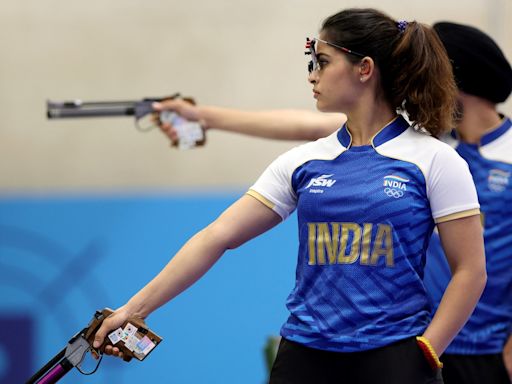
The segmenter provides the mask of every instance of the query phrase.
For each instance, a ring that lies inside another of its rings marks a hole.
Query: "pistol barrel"
[[[82,102],[78,99],[73,101],[47,101],[47,116],[49,119],[66,118],[97,117],[120,116],[133,116],[135,113],[135,102],[131,101],[107,102]]]

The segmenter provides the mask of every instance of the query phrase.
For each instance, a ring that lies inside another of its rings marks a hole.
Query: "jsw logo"
[[[311,187],[330,187],[335,184],[336,180],[328,179],[334,175],[332,174],[328,175],[322,175],[316,178],[312,178],[306,188],[307,189]]]

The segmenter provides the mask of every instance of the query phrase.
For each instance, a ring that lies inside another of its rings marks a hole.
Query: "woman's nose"
[[[311,71],[308,76],[308,82],[312,84],[316,84],[317,82],[317,71]]]

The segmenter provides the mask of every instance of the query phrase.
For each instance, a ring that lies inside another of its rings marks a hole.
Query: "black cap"
[[[438,22],[432,26],[438,34],[446,49],[453,66],[454,73],[459,89],[466,93],[481,97],[494,103],[505,102],[512,90],[512,68],[500,48],[492,38],[478,29],[470,26],[448,22]]]

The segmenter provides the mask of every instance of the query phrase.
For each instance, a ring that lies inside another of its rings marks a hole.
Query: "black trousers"
[[[443,376],[445,384],[511,384],[510,380],[504,364],[502,354],[474,355],[444,354],[441,359],[444,365],[443,372]]]
[[[392,384],[443,384],[440,370],[435,371],[431,368],[414,338],[409,338],[385,347],[372,350],[352,353],[344,353],[332,352],[309,348],[297,343],[289,341],[282,338],[271,373],[270,384]]]

